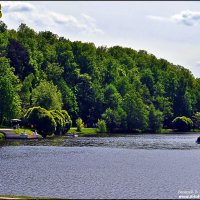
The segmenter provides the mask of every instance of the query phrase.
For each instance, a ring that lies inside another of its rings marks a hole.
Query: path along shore
[[[32,135],[19,135],[14,132],[13,129],[0,129],[0,133],[1,132],[5,135],[5,139],[38,139],[38,136]]]

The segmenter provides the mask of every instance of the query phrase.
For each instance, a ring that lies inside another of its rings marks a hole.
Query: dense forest
[[[28,109],[36,106],[40,106],[48,110],[66,110],[69,114],[74,125],[77,118],[81,118],[87,127],[94,127],[99,119],[105,120],[106,124],[110,131],[121,130],[131,131],[139,129],[142,130],[153,130],[161,124],[164,128],[170,128],[172,125],[172,120],[178,116],[192,117],[196,112],[200,111],[200,79],[194,77],[189,70],[181,66],[172,64],[166,60],[157,58],[153,55],[144,50],[137,51],[130,48],[115,46],[109,48],[105,46],[96,47],[93,43],[84,43],[80,41],[72,41],[48,31],[42,31],[38,33],[24,24],[21,24],[17,30],[9,30],[4,22],[0,20],[0,113],[0,124],[8,124],[11,118],[19,118],[24,116]]]

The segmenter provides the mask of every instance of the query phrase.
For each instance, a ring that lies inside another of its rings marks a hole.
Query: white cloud
[[[183,11],[180,13],[172,16],[171,19],[179,23],[181,23],[188,26],[192,26],[195,25],[200,24],[200,12],[190,11],[191,10],[187,10]]]
[[[25,2],[3,2],[1,3],[2,5],[2,9],[5,13],[14,12],[26,12],[30,11],[29,12],[34,10],[35,8],[34,6],[29,3]]]
[[[200,24],[200,11],[196,12],[198,11],[195,11],[185,10],[177,14],[173,15],[169,17],[153,16],[146,16],[150,19],[160,21],[166,21],[173,22],[181,24],[188,26],[192,26]]]
[[[82,13],[82,15],[86,20],[94,23],[96,20],[90,16],[86,14]]]
[[[45,10],[37,6],[37,7],[27,2],[3,2],[2,4],[3,18],[12,20],[19,24],[20,23],[26,23],[29,27],[32,24],[41,28],[45,28],[56,27],[67,27],[67,30],[73,32],[80,32],[92,34],[103,34],[103,31],[101,29],[97,28],[96,21],[91,16],[84,14],[83,14],[78,18],[74,16],[70,15],[64,15],[56,12]]]

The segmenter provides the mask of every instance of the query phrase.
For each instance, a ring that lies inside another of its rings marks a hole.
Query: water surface
[[[198,134],[185,135],[146,135],[100,138],[80,138],[70,139],[62,138],[49,140],[31,141],[18,141],[1,143],[0,154],[0,194],[9,194],[18,195],[56,197],[79,199],[94,199],[105,198],[110,199],[157,198],[163,199],[170,198],[177,199],[181,192],[192,192],[196,194],[200,194],[200,172],[199,168],[200,164],[200,146],[195,143]]]
[[[200,149],[200,145],[196,144],[196,140],[200,133],[195,133],[193,134],[153,134],[131,135],[121,135],[110,137],[87,137],[71,138],[61,137],[48,139],[34,140],[8,140],[0,142],[0,146],[19,146],[17,145],[24,146],[53,146],[72,147],[76,146],[77,147],[83,147],[87,146],[98,147],[124,148],[133,149],[177,149],[182,150],[187,149],[191,150],[192,149]]]

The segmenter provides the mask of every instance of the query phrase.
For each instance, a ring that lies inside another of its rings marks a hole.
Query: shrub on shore
[[[5,138],[4,134],[0,132],[0,140],[4,140]]]
[[[64,130],[63,134],[67,132],[68,132],[72,125],[72,121],[70,116],[66,110],[62,110],[60,111],[61,113],[64,117],[65,123]]]
[[[185,131],[183,132],[187,131],[190,131],[193,125],[193,123],[191,119],[187,117],[183,116],[181,117],[176,117],[172,122],[174,129],[176,129],[180,131]]]
[[[84,128],[84,123],[82,119],[80,118],[79,117],[76,121],[77,129],[78,132],[81,132],[82,128]]]
[[[65,134],[70,128],[72,123],[71,119],[67,111],[65,110],[53,110],[49,111],[39,106],[37,107],[29,108],[24,117],[25,123],[27,126],[35,129],[38,130],[39,134],[41,134],[44,138],[48,135],[54,134],[57,135]]]
[[[97,126],[97,131],[100,133],[106,133],[107,131],[106,124],[105,120],[98,119]]]
[[[56,129],[56,123],[53,117],[50,112],[45,109],[38,106],[39,107],[34,107],[29,109],[25,115],[25,118],[26,124],[32,128],[34,128],[39,131],[39,135],[40,133],[45,139],[47,135],[50,135],[54,133]]]

